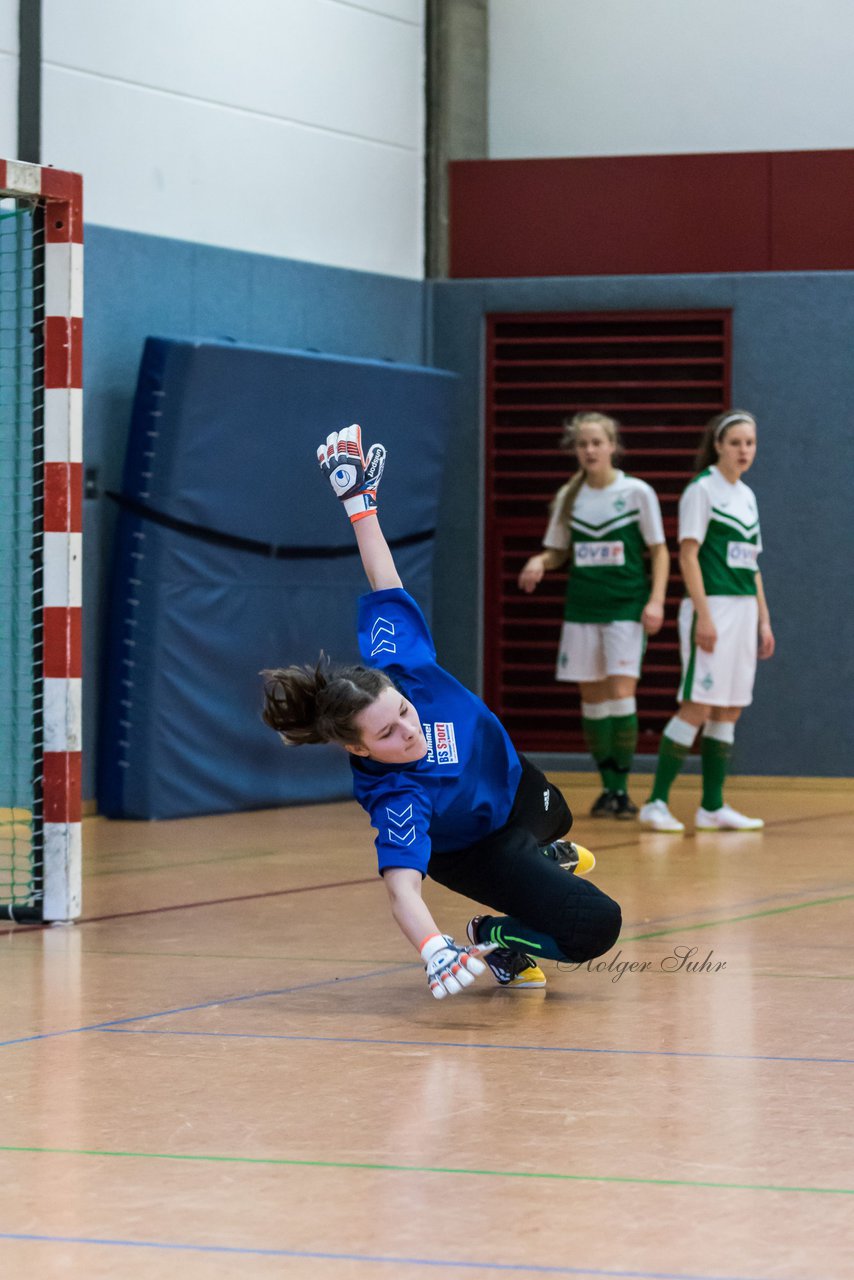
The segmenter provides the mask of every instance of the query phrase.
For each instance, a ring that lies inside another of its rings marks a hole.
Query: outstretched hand
[[[496,944],[474,945],[463,948],[459,947],[450,936],[436,934],[426,940],[421,949],[421,956],[424,961],[429,989],[436,999],[442,999],[449,995],[455,995],[470,985],[485,971],[486,966],[480,958],[495,949]]]
[[[318,447],[317,456],[321,471],[329,480],[335,494],[342,502],[352,523],[376,512],[376,491],[382,477],[386,454],[385,447],[377,443],[370,447],[366,457],[363,450],[360,425],[354,424],[338,432],[331,433],[324,444]]]

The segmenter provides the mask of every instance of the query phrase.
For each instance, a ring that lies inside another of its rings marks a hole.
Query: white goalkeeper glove
[[[382,476],[386,454],[384,446],[377,444],[371,445],[366,457],[363,451],[360,425],[354,424],[341,431],[331,433],[317,451],[317,457],[322,472],[328,478],[337,497],[343,502],[345,510],[353,523],[369,515],[376,514],[376,491]]]
[[[486,966],[479,957],[483,956],[494,949],[494,943],[486,946],[476,945],[460,948],[449,935],[434,934],[425,940],[420,949],[420,953],[425,965],[429,989],[436,999],[442,999],[447,995],[454,995],[473,984],[476,977],[485,972]]]

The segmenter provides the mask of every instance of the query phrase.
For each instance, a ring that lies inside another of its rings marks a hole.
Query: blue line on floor
[[[749,1277],[730,1275],[648,1271],[538,1264],[520,1264],[462,1260],[297,1250],[118,1239],[0,1232],[0,1240],[40,1243],[72,1244],[188,1252],[237,1256],[255,1256],[379,1264],[490,1271],[519,1274],[560,1275],[579,1277],[605,1277],[614,1280],[764,1280],[756,1276]]]
[[[274,989],[218,998],[187,1006],[164,1010],[57,1031],[41,1033],[0,1041],[0,1048],[92,1031],[117,1028],[124,1024],[148,1020],[225,1005],[270,997],[275,997],[323,987],[355,982],[404,971],[414,967],[411,963],[360,974],[317,981],[279,989]]]
[[[854,1065],[854,1059],[776,1055],[725,1054],[695,1051],[673,1051],[518,1044],[391,1039],[335,1036],[321,1036],[281,1033],[253,1033],[185,1030],[181,1029],[138,1029],[103,1023],[98,1029],[117,1034],[227,1038],[351,1044],[385,1046],[500,1050],[524,1052],[626,1056],[640,1056],[720,1060],[727,1061],[764,1061],[826,1065]]]

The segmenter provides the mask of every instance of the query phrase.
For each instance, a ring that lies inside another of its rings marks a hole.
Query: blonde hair
[[[559,444],[561,450],[568,453],[573,453],[576,447],[580,428],[587,425],[601,426],[606,436],[615,447],[614,459],[619,460],[624,452],[618,421],[612,417],[597,411],[583,411],[563,420],[563,430]],[[559,518],[562,523],[570,524],[575,501],[587,475],[582,466],[578,470],[565,485],[560,488],[551,503],[550,512]]]

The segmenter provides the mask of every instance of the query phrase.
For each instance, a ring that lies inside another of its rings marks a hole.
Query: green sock
[[[703,785],[701,805],[706,811],[715,811],[723,806],[723,786],[728,770],[733,744],[708,737],[704,734],[701,741],[702,780]]]
[[[500,917],[484,916],[478,928],[478,941],[482,943],[497,943],[499,947],[516,952],[524,952],[536,960],[543,959],[561,960],[565,958],[553,937],[532,929],[517,918],[508,916]]]
[[[681,770],[690,748],[675,741],[664,733],[660,742],[656,772],[650,800],[662,800],[666,803],[669,798],[670,788]]]
[[[617,783],[613,790],[627,792],[628,776],[630,772],[637,744],[638,730],[638,718],[636,712],[629,715],[613,717],[613,740],[612,755]]]
[[[590,719],[582,715],[582,728],[585,742],[598,767],[604,788],[609,791],[616,789],[614,783],[612,752],[613,720],[610,716],[598,719]]]

